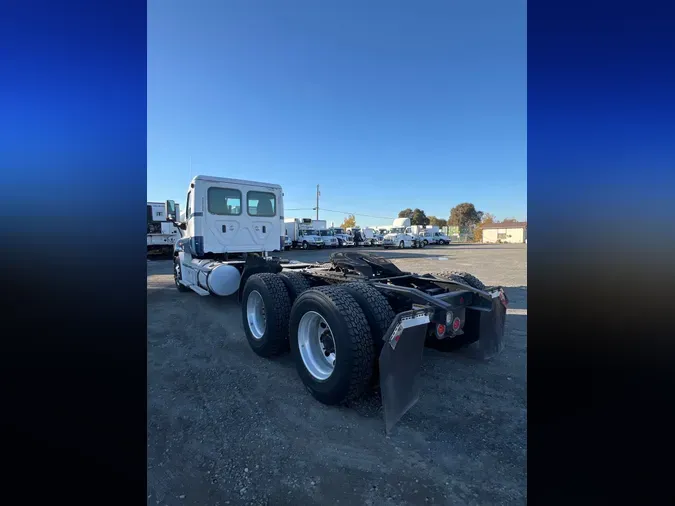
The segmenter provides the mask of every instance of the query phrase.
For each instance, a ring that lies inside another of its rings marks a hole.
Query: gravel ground
[[[148,505],[200,504],[205,505],[246,504],[284,505],[340,504],[351,505],[446,504],[526,504],[526,454],[527,250],[525,245],[452,245],[415,250],[378,250],[403,269],[422,273],[446,270],[467,270],[488,284],[504,285],[511,301],[507,318],[504,352],[489,362],[476,361],[468,350],[449,354],[425,349],[420,401],[403,417],[389,438],[385,434],[379,397],[372,395],[348,407],[328,407],[316,402],[304,388],[288,355],[269,361],[251,352],[242,329],[240,310],[235,298],[201,297],[194,293],[180,293],[174,288],[170,260],[148,260],[148,365]],[[307,261],[326,260],[331,251],[285,252],[286,257]]]

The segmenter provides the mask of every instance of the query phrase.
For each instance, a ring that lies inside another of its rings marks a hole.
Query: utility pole
[[[316,219],[318,222],[319,218],[319,201],[320,193],[319,186],[317,183],[316,196]]]

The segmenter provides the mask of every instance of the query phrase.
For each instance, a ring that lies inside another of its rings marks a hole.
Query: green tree
[[[518,221],[517,219],[513,218],[506,218],[502,220],[501,223],[517,223]]]
[[[412,221],[413,215],[413,210],[410,208],[406,208],[398,213],[398,218],[410,218]]]
[[[474,204],[470,203],[461,203],[451,209],[448,224],[450,225],[459,226],[460,228],[468,228],[480,224],[483,217],[483,212],[476,210]]]
[[[413,212],[411,219],[411,225],[418,225],[425,226],[429,224],[429,219],[426,215],[424,211],[416,207]]]
[[[352,228],[356,226],[356,221],[355,216],[352,214],[344,218],[343,222],[340,226],[340,228],[346,229],[347,228]]]

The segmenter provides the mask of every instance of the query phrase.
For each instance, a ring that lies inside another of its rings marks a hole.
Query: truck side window
[[[233,215],[237,216],[241,214],[241,204],[242,196],[240,190],[218,187],[210,187],[207,192],[208,208],[209,213],[216,215]]]
[[[248,214],[252,216],[273,217],[276,215],[276,198],[273,193],[254,191],[249,191],[247,194],[247,208]]]
[[[191,191],[189,191],[187,195],[186,210],[185,217],[186,221],[190,219],[191,209],[190,203]]]

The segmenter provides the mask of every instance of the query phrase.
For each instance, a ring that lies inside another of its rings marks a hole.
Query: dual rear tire
[[[310,282],[299,273],[283,272],[279,274],[257,274],[250,277],[245,286],[242,298],[243,326],[251,348],[260,356],[272,357],[290,348],[298,374],[311,395],[324,404],[332,405],[346,403],[359,397],[371,387],[377,375],[376,363],[383,344],[383,338],[395,316],[385,297],[370,285],[358,282],[337,286],[324,286],[312,288]],[[259,308],[262,302],[264,312]]]

